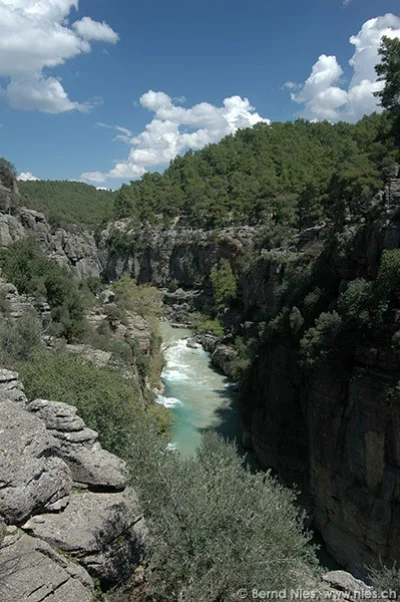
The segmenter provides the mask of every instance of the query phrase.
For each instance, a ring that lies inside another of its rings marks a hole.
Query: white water
[[[158,397],[158,403],[172,409],[174,416],[174,422],[172,429],[173,445],[184,455],[192,454],[199,444],[202,431],[209,428],[214,428],[226,436],[233,437],[238,431],[238,415],[233,392],[233,386],[225,377],[214,370],[210,363],[210,355],[200,347],[194,349],[187,346],[187,342],[193,334],[190,330],[181,328],[173,328],[167,323],[161,323],[161,331],[163,339],[163,347],[166,364],[162,377],[165,387],[164,395]]]

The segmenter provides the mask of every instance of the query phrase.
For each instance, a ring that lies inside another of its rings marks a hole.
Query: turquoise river
[[[183,328],[173,328],[169,323],[161,322],[161,332],[163,339],[163,348],[166,364],[162,374],[162,379],[165,386],[164,394],[158,398],[158,402],[172,409],[174,414],[174,424],[172,428],[173,445],[184,455],[189,455],[194,452],[199,444],[202,432],[210,427],[229,439],[236,438],[239,433],[239,420],[232,383],[225,377],[213,369],[210,363],[210,355],[199,346],[194,349],[187,344],[193,334],[190,330]]]

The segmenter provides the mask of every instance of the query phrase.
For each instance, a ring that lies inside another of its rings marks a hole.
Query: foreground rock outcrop
[[[75,408],[62,403],[45,400],[35,400],[29,403],[16,373],[0,370],[0,520],[5,525],[4,538],[0,546],[0,597],[2,602],[51,600],[56,602],[92,600],[94,580],[106,589],[129,575],[141,560],[144,525],[135,492],[126,485],[127,470],[124,462],[101,448],[97,440],[97,433],[87,428],[76,412]]]

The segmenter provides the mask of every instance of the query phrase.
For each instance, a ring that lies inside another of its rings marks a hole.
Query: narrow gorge
[[[131,228],[127,220],[112,224],[95,240],[91,235],[51,230],[42,214],[24,208],[16,217],[2,214],[0,238],[3,247],[25,236],[34,235],[48,256],[69,267],[80,277],[101,276],[110,282],[126,272],[140,283],[150,283],[164,290],[164,311],[168,319],[185,327],[193,325],[193,317],[207,302],[211,293],[210,275],[214,265],[226,259],[239,276],[240,301],[226,312],[225,335],[199,335],[191,346],[191,331],[171,328],[166,322],[162,327],[167,367],[163,374],[166,389],[159,400],[167,406],[173,406],[177,419],[173,435],[183,453],[192,451],[202,430],[211,427],[230,420],[231,386],[225,378],[217,374],[206,383],[201,382],[209,361],[199,342],[211,353],[213,364],[231,378],[237,355],[233,340],[238,336],[249,339],[259,336],[259,327],[266,322],[273,325],[281,318],[284,281],[294,272],[312,266],[313,286],[288,302],[288,315],[318,288],[329,287],[331,299],[360,277],[376,277],[382,252],[400,247],[400,229],[397,210],[400,199],[400,179],[392,179],[385,190],[357,212],[352,208],[338,225],[308,229],[296,236],[284,248],[265,248],[265,230],[260,227],[242,227],[214,230]],[[397,332],[398,310],[394,305],[379,340],[368,339],[353,346],[354,356],[344,367],[334,354],[322,364],[305,373],[299,365],[299,348],[294,335],[277,326],[267,342],[260,341],[254,358],[240,389],[241,440],[245,447],[253,450],[261,467],[274,469],[288,486],[295,483],[301,488],[302,501],[323,538],[328,551],[339,564],[357,573],[377,556],[390,560],[399,560],[396,542],[400,502],[397,498],[400,464],[396,452],[397,415],[396,411],[397,353],[386,342]],[[193,398],[189,407],[180,403],[186,397]]]
[[[391,567],[400,561],[398,538],[400,527],[399,383],[400,351],[400,167],[393,161],[384,173],[381,190],[349,199],[344,193],[336,196],[334,209],[308,228],[279,223],[274,213],[252,225],[242,220],[209,228],[191,223],[187,215],[152,222],[129,217],[99,222],[95,228],[50,224],[42,212],[11,203],[19,188],[1,187],[3,209],[0,215],[0,356],[1,467],[0,474],[1,565],[6,567],[0,586],[5,602],[17,600],[88,601],[166,600],[171,594],[169,574],[180,584],[182,558],[191,558],[193,542],[186,536],[187,524],[200,529],[208,506],[224,515],[211,516],[206,537],[202,531],[199,540],[214,568],[214,550],[207,550],[221,524],[244,524],[237,532],[232,557],[255,553],[247,548],[246,534],[254,517],[259,521],[260,548],[272,557],[277,549],[289,557],[290,571],[282,578],[296,580],[303,571],[311,591],[369,591],[367,568],[379,562]],[[328,556],[345,570],[316,576],[312,568],[316,559],[305,524],[319,533]],[[258,511],[236,504],[228,489],[241,483]],[[203,569],[186,583],[190,602],[201,583]],[[285,539],[298,538],[299,548],[286,549]],[[36,569],[30,562],[13,564],[16,557],[32,556]],[[146,598],[151,588],[161,588],[161,598]],[[214,435],[236,442],[239,454]],[[243,455],[251,457],[251,470],[244,470]],[[214,600],[226,600],[228,584],[221,592]],[[305,523],[297,517],[303,508]]]

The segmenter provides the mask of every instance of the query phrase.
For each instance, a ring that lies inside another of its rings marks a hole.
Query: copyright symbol
[[[240,589],[238,592],[238,596],[240,599],[244,599],[247,598],[247,594],[248,594],[246,589]]]

